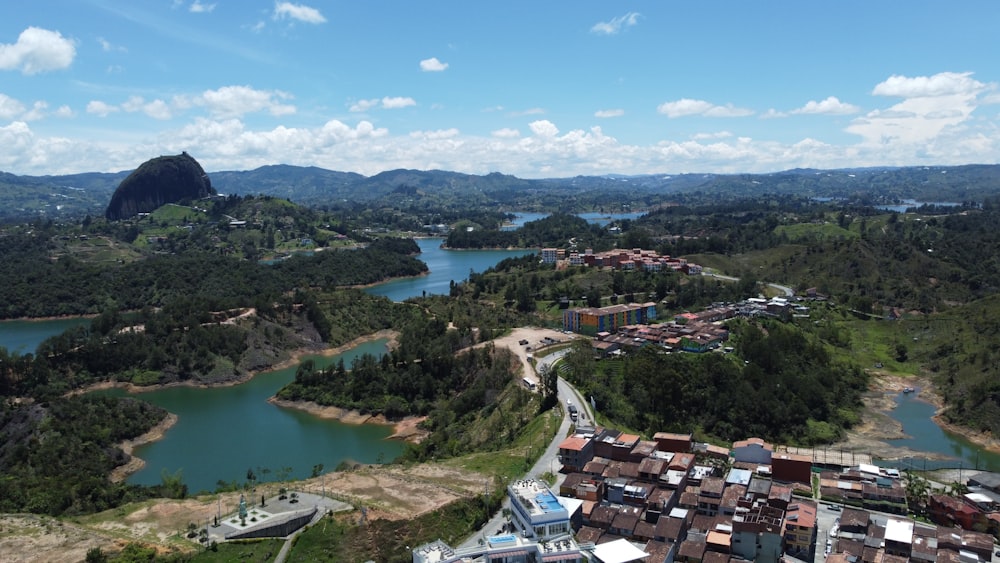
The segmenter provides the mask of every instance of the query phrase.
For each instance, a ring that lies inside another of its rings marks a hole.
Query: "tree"
[[[542,393],[544,398],[542,402],[541,409],[543,411],[553,408],[558,403],[558,372],[545,363],[539,368],[538,373],[542,387]]]
[[[248,489],[253,490],[256,480],[256,475],[252,468],[248,468],[246,476],[248,484]]]
[[[949,491],[952,496],[959,497],[969,492],[969,487],[961,482],[956,480],[949,484]]]
[[[601,306],[601,296],[600,292],[597,288],[593,287],[588,290],[586,294],[586,298],[587,306],[590,307],[596,308]]]
[[[927,496],[930,489],[929,482],[921,476],[907,469],[905,491],[908,506],[910,511],[916,514],[923,514],[926,508]]]
[[[89,549],[86,554],[85,563],[106,563],[108,560],[108,556],[104,553],[100,547],[94,547]]]

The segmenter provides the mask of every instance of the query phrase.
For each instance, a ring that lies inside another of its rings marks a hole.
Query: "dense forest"
[[[126,502],[159,496],[181,498],[187,493],[182,484],[166,480],[161,488],[109,483],[108,475],[113,468],[126,462],[128,457],[117,446],[124,440],[137,437],[162,420],[168,414],[162,409],[134,399],[83,396],[58,398],[42,403],[16,406],[0,403],[0,489],[0,512],[31,512],[54,515],[90,513],[107,509]]]
[[[776,321],[730,322],[734,354],[670,354],[649,345],[620,359],[608,359],[595,363],[587,347],[578,347],[566,360],[563,374],[587,396],[593,396],[599,410],[611,419],[649,435],[659,431],[689,432],[694,428],[700,436],[730,442],[754,435],[777,443],[816,444],[835,442],[856,420],[861,395],[867,387],[867,376],[856,366],[835,361],[816,337],[793,325]]]
[[[614,248],[615,240],[606,229],[589,223],[584,219],[575,215],[563,213],[554,213],[544,218],[526,223],[517,230],[488,229],[475,227],[463,228],[461,224],[449,233],[445,245],[450,248],[502,248],[517,247],[521,248],[566,247],[572,244],[580,248],[591,248],[597,251]]]
[[[370,284],[394,277],[416,275],[426,272],[426,265],[413,257],[420,250],[412,240],[379,239],[356,251],[336,251],[316,252],[310,256],[294,256],[271,266],[238,258],[203,252],[153,255],[126,263],[102,264],[84,261],[68,254],[51,259],[53,233],[35,232],[11,234],[0,238],[0,253],[9,258],[0,264],[0,318],[9,318],[96,314],[110,307],[126,310],[165,306],[172,298],[198,295],[212,311],[259,305],[263,308],[284,293],[295,288],[327,288]]]

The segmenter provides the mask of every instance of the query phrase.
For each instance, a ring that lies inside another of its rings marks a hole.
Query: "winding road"
[[[786,297],[790,297],[794,296],[794,290],[790,287],[770,282],[761,282],[772,288],[783,293]],[[707,271],[703,271],[701,275],[708,277],[729,281],[740,281],[739,277],[728,276]]]
[[[563,379],[558,378],[558,394],[562,415],[559,428],[554,437],[529,471],[523,476],[510,476],[511,480],[523,477],[532,477],[539,478],[550,471],[555,477],[555,483],[552,487],[556,493],[565,476],[557,471],[561,466],[558,459],[558,447],[575,423],[571,420],[565,407],[567,401],[571,401],[579,407],[579,424],[593,424],[594,414],[589,404],[577,390]],[[496,341],[497,346],[507,346],[521,358],[525,376],[538,380],[538,375],[535,369],[528,360],[523,347],[515,343],[524,338],[534,343],[546,335],[560,334],[562,338],[567,337],[552,330],[517,328],[512,335]],[[478,547],[487,536],[496,535],[507,521],[503,514],[503,508],[509,508],[509,500],[505,497],[500,508],[487,523],[458,546],[459,549]],[[561,350],[536,359],[538,366],[537,371],[545,369],[555,369],[555,365],[569,350]]]

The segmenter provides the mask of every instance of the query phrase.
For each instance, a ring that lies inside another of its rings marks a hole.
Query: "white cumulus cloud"
[[[457,128],[449,128],[449,129],[429,131],[415,131],[410,133],[410,137],[429,140],[451,139],[459,136],[460,132]]]
[[[669,102],[665,102],[657,107],[658,112],[665,115],[670,118],[675,118],[696,115],[700,115],[710,117],[742,117],[754,114],[753,110],[737,107],[732,104],[727,104],[723,106],[716,105],[706,101],[686,98]]]
[[[359,100],[355,102],[349,107],[349,111],[354,112],[365,112],[379,104],[379,99],[375,98],[369,99]]]
[[[25,107],[21,102],[2,93],[0,93],[0,119],[7,120],[11,120],[20,115],[25,111]]]
[[[193,103],[206,107],[213,115],[220,117],[236,117],[250,113],[265,111],[275,116],[288,115],[296,112],[295,106],[282,102],[292,97],[290,94],[280,91],[271,91],[259,90],[246,86],[227,86],[220,89],[204,91]]]
[[[427,72],[440,72],[445,70],[449,67],[449,63],[443,63],[435,57],[432,57],[428,59],[421,60],[419,64],[422,71]]]
[[[846,130],[862,137],[867,144],[904,150],[918,146],[929,155],[935,150],[950,151],[957,145],[954,136],[962,134],[962,128],[968,124],[974,111],[982,103],[978,98],[981,93],[988,92],[996,88],[996,84],[985,84],[972,78],[972,73],[943,72],[930,76],[910,77],[895,75],[876,85],[872,91],[872,95],[904,98],[888,108],[878,108],[852,121]]]
[[[541,137],[555,137],[559,132],[558,128],[551,122],[547,120],[538,120],[529,124],[529,127],[534,134],[535,135]]]
[[[86,113],[96,115],[101,117],[105,117],[108,115],[119,111],[118,107],[99,100],[89,101],[86,107]]]
[[[367,111],[374,108],[389,109],[398,109],[417,105],[413,98],[407,97],[391,97],[387,96],[380,99],[378,98],[364,99],[353,102],[349,107],[349,111],[357,113]]]
[[[507,139],[520,137],[520,133],[517,129],[509,128],[504,128],[492,131],[491,134],[493,137],[498,138]]]
[[[104,117],[112,113],[120,111],[128,113],[141,113],[156,120],[167,120],[173,118],[173,113],[170,104],[160,99],[150,101],[146,101],[142,96],[131,96],[124,102],[118,106],[113,106],[100,101],[93,101],[88,104],[87,109],[88,113]],[[178,107],[185,108],[184,103]]]
[[[515,111],[510,112],[509,115],[513,117],[519,117],[533,115],[540,115],[545,113],[545,110],[543,108],[539,108],[530,108],[525,110]]]
[[[209,4],[202,4],[199,0],[194,0],[189,7],[189,11],[193,13],[207,13],[211,12],[215,9],[216,5],[215,3]]]
[[[699,133],[692,135],[692,139],[697,140],[708,140],[729,138],[733,136],[732,132],[726,131],[721,131],[713,133]]]
[[[908,77],[900,75],[894,75],[875,86],[872,93],[876,95],[907,98],[978,94],[985,88],[984,84],[972,78],[972,72],[959,73],[949,72],[943,72],[930,76]]]
[[[595,112],[594,116],[598,118],[608,118],[619,117],[625,114],[624,109],[608,109],[606,110],[599,110]]]
[[[593,25],[590,32],[601,35],[613,35],[617,34],[624,28],[636,25],[641,14],[634,12],[630,12],[622,16],[616,17],[609,21],[605,22],[599,22]]]
[[[791,111],[792,114],[817,114],[840,115],[847,115],[857,113],[861,110],[857,106],[847,103],[841,102],[836,96],[830,96],[819,102],[811,100],[802,107]]]
[[[12,44],[0,44],[0,70],[20,70],[23,74],[31,75],[43,72],[68,68],[75,58],[76,50],[74,41],[64,37],[58,32],[35,27],[29,27],[20,34],[16,43]]]
[[[397,109],[416,105],[416,101],[412,98],[408,97],[385,97],[381,99],[382,109]]]
[[[325,23],[327,20],[318,9],[309,6],[287,2],[276,2],[273,14],[274,20],[281,20],[287,18],[299,21],[306,23],[317,24]]]

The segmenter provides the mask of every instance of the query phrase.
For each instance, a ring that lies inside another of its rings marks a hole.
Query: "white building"
[[[526,479],[516,481],[507,487],[507,492],[511,505],[513,517],[512,521],[524,537],[541,540],[564,535],[571,532],[570,513],[555,494],[543,483],[534,479]]]
[[[558,539],[552,539],[543,543],[523,538],[513,534],[490,536],[478,546],[454,549],[440,540],[419,546],[412,551],[412,563],[466,563],[471,561],[501,563],[529,563],[542,562],[565,563],[584,563],[588,560],[582,548],[568,535]],[[589,545],[587,550],[593,550],[593,546]]]

